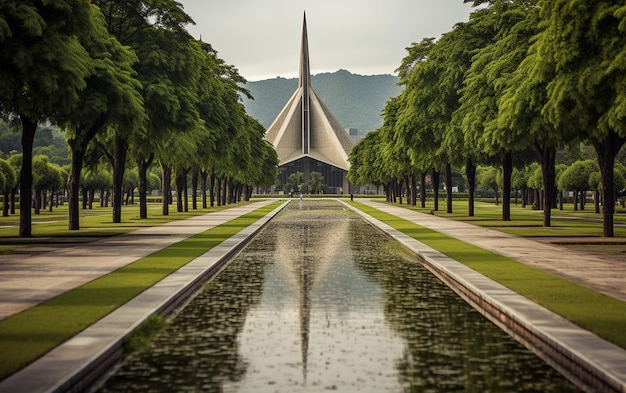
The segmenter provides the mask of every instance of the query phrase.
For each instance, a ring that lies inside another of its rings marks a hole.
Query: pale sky
[[[437,37],[451,30],[456,23],[467,21],[472,8],[461,0],[222,0],[178,0],[197,25],[187,27],[193,36],[211,44],[225,62],[236,67],[249,82],[276,77],[297,77],[298,73],[303,16],[306,11],[311,73],[332,72],[342,69],[361,75],[384,74],[394,74],[406,52],[405,48],[428,37]]]

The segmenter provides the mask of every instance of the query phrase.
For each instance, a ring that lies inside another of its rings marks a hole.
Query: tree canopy
[[[141,205],[145,208],[147,188],[154,162],[175,173],[186,193],[188,173],[211,175],[219,178],[220,191],[212,194],[225,194],[226,187],[233,197],[223,203],[235,202],[245,189],[248,196],[254,186],[270,185],[276,182],[277,156],[272,146],[265,142],[265,129],[246,113],[240,101],[240,94],[252,99],[237,69],[221,60],[210,44],[194,39],[185,28],[194,21],[184,11],[181,4],[173,0],[120,2],[112,0],[61,0],[52,2],[37,0],[7,0],[0,3],[0,81],[0,116],[12,124],[21,124],[20,203],[20,236],[31,236],[31,194],[59,189],[59,184],[52,181],[51,163],[40,157],[33,168],[33,142],[38,124],[50,124],[62,128],[71,152],[71,163],[67,183],[70,199],[70,229],[79,229],[78,200],[82,173],[102,165],[108,166],[113,170],[98,172],[112,177],[112,221],[120,222],[123,191],[132,187],[125,173],[136,165]],[[13,183],[3,171],[2,189]],[[161,178],[162,187],[169,191],[170,179]]]

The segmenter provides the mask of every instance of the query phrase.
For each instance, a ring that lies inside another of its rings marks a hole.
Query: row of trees
[[[604,0],[465,0],[477,7],[467,23],[460,23],[438,40],[429,37],[410,47],[398,70],[405,91],[387,103],[384,112],[384,125],[369,135],[352,151],[349,179],[356,184],[387,184],[389,194],[400,184],[407,184],[409,197],[415,202],[418,175],[423,179],[427,170],[432,170],[433,181],[438,184],[440,172],[445,171],[445,183],[450,184],[451,166],[465,167],[469,193],[468,214],[473,216],[473,197],[476,178],[476,166],[499,163],[503,178],[502,219],[510,220],[511,175],[515,166],[522,166],[535,159],[541,166],[544,196],[543,224],[550,227],[551,209],[556,201],[555,160],[557,150],[569,144],[587,143],[594,147],[600,167],[604,236],[613,236],[613,220],[615,193],[613,178],[615,157],[626,140],[626,90],[623,86],[626,82],[626,7],[623,2]],[[448,194],[448,212],[453,208]]]
[[[49,122],[64,127],[71,154],[71,167],[68,175],[69,207],[69,229],[79,229],[79,193],[84,159],[89,150],[97,146],[101,155],[111,163],[113,175],[113,222],[120,222],[124,171],[130,160],[138,166],[141,217],[146,217],[146,173],[154,161],[161,166],[163,194],[169,195],[170,179],[174,176],[177,185],[186,184],[186,177],[192,173],[222,184],[267,185],[275,184],[277,159],[275,151],[264,139],[264,128],[246,113],[238,95],[249,93],[239,86],[245,82],[234,67],[224,63],[210,45],[191,37],[184,27],[194,22],[184,11],[181,4],[173,0],[54,0],[7,0],[0,3],[0,105],[2,117],[21,126],[23,159],[20,176],[20,236],[31,236],[31,197],[33,186],[33,140],[38,123]],[[163,214],[168,214],[168,203],[164,197]]]
[[[559,209],[563,209],[563,201],[569,197],[564,193],[572,192],[575,211],[579,209],[584,210],[584,204],[587,198],[587,193],[592,191],[596,210],[599,214],[601,183],[601,174],[597,160],[588,159],[584,160],[578,160],[569,165],[562,163],[556,164],[556,184],[558,193],[557,200]],[[518,201],[518,196],[522,198],[521,202],[523,208],[529,203],[533,203],[533,208],[544,209],[544,203],[542,191],[544,186],[541,166],[536,161],[521,168],[514,168],[511,177],[511,190],[515,192],[513,200]],[[501,169],[494,166],[477,166],[476,171],[477,184],[481,186],[483,193],[488,190],[490,195],[494,195],[495,203],[499,204],[499,198],[503,185],[503,178]],[[626,166],[618,160],[614,174],[614,182],[616,189],[623,190],[626,186]]]

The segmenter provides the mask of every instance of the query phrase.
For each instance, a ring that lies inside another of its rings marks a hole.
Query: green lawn
[[[579,285],[508,258],[461,241],[357,202],[348,202],[357,208],[427,245],[443,253],[520,294],[538,303],[573,322],[626,349],[626,331],[624,327],[626,312],[626,303]],[[584,228],[579,231],[584,234],[588,229]]]
[[[446,205],[445,200],[440,201],[438,211],[433,211],[434,205],[432,200],[428,200],[425,208],[404,204],[400,206],[410,209],[451,219],[468,222],[476,225],[489,227],[521,236],[536,237],[565,237],[578,236],[582,237],[603,236],[602,225],[602,214],[594,212],[593,204],[588,204],[583,211],[575,211],[572,204],[565,204],[563,210],[553,209],[551,213],[551,227],[543,227],[543,210],[534,210],[529,206],[523,208],[519,205],[511,204],[511,221],[502,221],[502,206],[487,202],[475,202],[475,214],[472,218],[467,215],[467,201],[453,200],[453,213],[446,213]],[[615,237],[626,237],[626,229],[617,224],[626,224],[626,208],[616,207],[616,213],[614,217],[615,228],[614,226]]]
[[[278,201],[271,204],[163,249],[113,272],[4,320],[0,321],[0,380],[15,372],[53,348],[84,329],[189,262],[258,220],[280,205],[283,201]],[[121,231],[126,231],[145,224],[135,225],[132,219],[127,217]],[[186,218],[192,213],[178,215],[174,218]],[[100,234],[99,223],[94,231]],[[103,219],[91,217],[96,223]],[[111,226],[111,232],[115,232],[115,226]],[[163,218],[154,218],[157,222]]]
[[[143,227],[148,227],[162,224],[167,222],[184,219],[232,207],[233,205],[194,210],[179,213],[175,211],[175,205],[170,206],[170,214],[166,216],[161,215],[161,203],[150,203],[148,207],[148,219],[139,219],[139,204],[122,206],[122,222],[117,224],[112,223],[112,211],[110,207],[104,208],[96,207],[92,210],[80,210],[80,230],[71,232],[68,228],[68,204],[53,209],[53,212],[43,211],[38,215],[32,214],[32,238],[19,238],[19,211],[7,217],[0,217],[0,254],[19,252],[19,249],[25,246],[44,244],[64,243],[70,241],[88,241],[98,237],[111,236],[128,232]],[[240,206],[249,202],[242,202],[235,206]]]

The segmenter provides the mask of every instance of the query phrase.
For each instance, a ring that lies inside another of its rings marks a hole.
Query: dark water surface
[[[573,385],[469,306],[388,237],[337,202],[304,200],[293,202],[270,223],[156,338],[149,349],[132,355],[102,388],[101,392],[319,392],[323,391],[360,392],[578,392]]]

